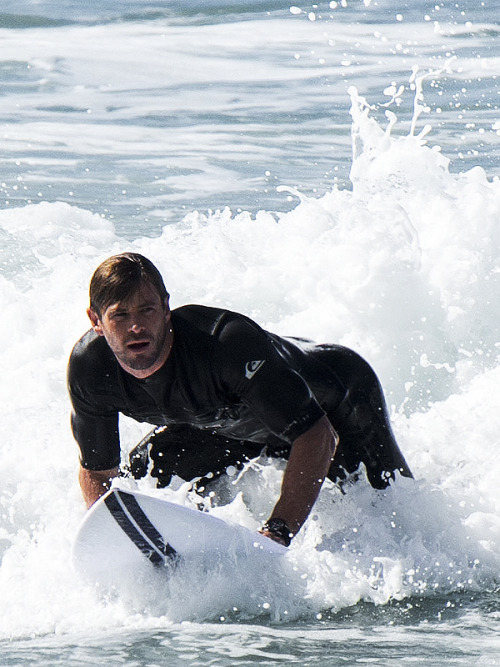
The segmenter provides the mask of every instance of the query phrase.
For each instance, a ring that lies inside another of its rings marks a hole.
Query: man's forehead
[[[153,286],[148,281],[144,281],[125,298],[112,303],[106,308],[106,312],[112,312],[121,309],[140,306],[150,304],[156,304],[161,302],[161,297]]]

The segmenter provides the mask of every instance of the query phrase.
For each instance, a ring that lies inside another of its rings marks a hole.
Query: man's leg
[[[377,489],[386,488],[397,472],[406,477],[413,477],[396,441],[391,427],[381,386],[375,373],[368,363],[352,350],[339,346],[320,346],[314,353],[315,358],[330,367],[347,390],[343,401],[328,415],[334,427],[339,432],[339,444],[328,477],[334,481],[345,479],[346,473],[354,473],[362,462],[365,466],[370,484]]]
[[[204,486],[224,474],[230,465],[239,471],[246,462],[259,455],[263,448],[261,444],[231,440],[211,431],[203,431],[186,425],[178,426],[158,427],[148,434],[132,451],[129,456],[131,473],[136,478],[141,478],[147,474],[150,462],[152,462],[151,476],[158,479],[158,487],[166,487],[170,483],[172,476],[176,475],[187,481],[199,477],[198,486]]]

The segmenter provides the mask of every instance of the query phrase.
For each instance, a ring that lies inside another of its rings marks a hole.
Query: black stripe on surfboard
[[[161,565],[168,561],[173,561],[177,555],[176,551],[166,543],[140,507],[135,498],[131,495],[118,490],[115,490],[105,498],[105,503],[108,510],[122,530],[142,553],[155,566]]]
[[[117,490],[118,495],[133,519],[147,538],[164,556],[172,558],[178,554],[173,547],[164,541],[162,536],[148,518],[142,509],[136,498],[132,495],[122,491]]]

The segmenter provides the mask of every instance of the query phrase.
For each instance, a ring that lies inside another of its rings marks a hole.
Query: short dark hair
[[[161,274],[151,261],[145,257],[137,253],[126,252],[110,257],[100,264],[91,278],[89,291],[91,308],[101,317],[102,313],[112,304],[125,300],[145,281],[149,282],[159,295],[163,302],[169,295],[165,287]]]

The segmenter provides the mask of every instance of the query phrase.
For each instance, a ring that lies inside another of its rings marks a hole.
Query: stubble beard
[[[166,344],[167,336],[167,327],[165,326],[159,334],[157,339],[153,338],[144,354],[134,354],[127,350],[125,345],[124,349],[119,351],[114,351],[118,360],[131,369],[137,371],[143,371],[153,366],[158,360]]]

